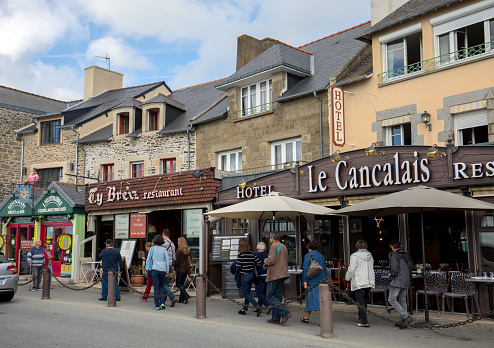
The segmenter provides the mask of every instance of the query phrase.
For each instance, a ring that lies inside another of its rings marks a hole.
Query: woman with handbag
[[[319,244],[315,241],[310,241],[307,246],[308,252],[304,257],[302,269],[302,281],[306,290],[318,282],[326,279],[327,275],[325,259],[323,255],[317,251]],[[305,315],[301,318],[301,322],[305,323],[309,323],[309,318],[312,312],[313,311],[320,311],[319,302],[319,287],[317,286],[308,293],[306,298]]]
[[[261,262],[257,256],[251,251],[249,241],[245,238],[239,239],[239,254],[237,258],[237,262],[236,269],[240,271],[241,277],[241,287],[242,293],[245,299],[243,308],[239,310],[238,314],[245,315],[248,308],[249,301],[253,306],[258,307],[256,310],[257,316],[261,316],[260,315],[262,311],[257,301],[251,296],[251,289],[255,274],[256,269],[256,265],[261,267]]]
[[[154,292],[154,298],[156,310],[165,309],[165,292],[165,281],[169,274],[169,265],[168,254],[165,248],[162,247],[164,240],[162,235],[158,235],[153,238],[152,243],[155,245],[151,247],[148,256],[146,266],[146,270],[150,271],[153,282]]]
[[[176,284],[180,291],[180,296],[177,302],[187,304],[190,296],[185,290],[184,285],[188,275],[190,275],[191,271],[191,257],[187,242],[184,237],[180,237],[177,241],[178,247],[175,256],[175,260]]]

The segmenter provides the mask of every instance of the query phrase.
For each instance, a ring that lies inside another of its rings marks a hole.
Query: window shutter
[[[487,117],[487,112],[486,108],[481,110],[478,110],[467,112],[460,114],[454,116],[457,131],[464,129],[477,127],[484,126],[488,124]]]
[[[436,25],[434,28],[435,36],[439,35],[444,34],[463,27],[490,19],[494,16],[494,7],[492,7],[481,11],[469,14],[441,24]]]

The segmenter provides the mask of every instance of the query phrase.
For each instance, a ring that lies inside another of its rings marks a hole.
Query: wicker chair
[[[467,273],[456,271],[451,271],[451,292],[447,292],[443,293],[442,297],[443,317],[444,319],[445,305],[445,298],[452,298],[451,305],[451,313],[454,313],[454,298],[463,298],[465,301],[465,305],[466,309],[467,319],[469,318],[469,306],[468,301],[469,297],[474,297],[476,306],[478,311],[480,312],[478,297],[476,292],[474,283],[469,282],[465,281],[474,275],[471,273]]]
[[[447,289],[448,285],[446,272],[438,271],[431,271],[426,273],[427,287],[427,296],[436,296],[437,300],[438,312],[442,311],[441,310],[440,303],[440,298],[443,293],[447,292],[448,288]],[[418,295],[422,294],[426,295],[424,290],[416,290],[416,312],[418,312]],[[425,302],[429,299],[424,299]]]
[[[371,305],[374,305],[373,297],[374,293],[384,293],[384,300],[387,312],[389,313],[390,311],[388,307],[388,298],[390,279],[389,280],[390,271],[385,269],[378,269],[374,271],[375,273],[375,287],[370,290],[371,298]]]

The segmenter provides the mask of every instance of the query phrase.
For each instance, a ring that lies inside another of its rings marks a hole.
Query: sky
[[[244,34],[260,39],[270,37],[294,46],[299,46],[370,20],[370,0],[202,0],[0,0],[0,85],[9,87],[59,100],[68,101],[82,99],[84,88],[84,68],[95,65],[108,68],[108,61],[103,57],[110,56],[110,69],[124,74],[124,87],[140,85],[163,81],[173,90],[227,77],[235,72],[237,37]]]

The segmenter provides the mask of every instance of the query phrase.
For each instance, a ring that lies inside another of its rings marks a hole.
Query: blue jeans
[[[274,280],[267,283],[267,297],[269,301],[270,301],[272,305],[278,305],[282,303],[283,294],[284,282],[286,278]],[[272,313],[272,320],[279,321],[284,314],[288,312],[287,308],[283,306],[273,308]]]
[[[187,277],[187,273],[177,273],[176,278],[176,286],[179,288],[181,288],[185,283]],[[186,291],[185,288],[184,289],[180,289],[179,303],[180,301],[181,303],[186,300],[190,297]]]
[[[248,306],[249,302],[256,307],[260,305],[258,303],[251,295],[251,289],[254,276],[254,272],[253,272],[245,274],[241,274],[241,288],[242,294],[245,298],[244,303],[243,310],[248,310]]]
[[[164,297],[164,301],[166,301],[168,295],[170,297],[170,301],[172,301],[176,298],[174,294],[172,292],[169,286],[169,276],[168,277],[164,277],[166,278],[164,284],[164,291],[165,295]],[[168,272],[170,276],[172,267],[170,265],[170,272]]]
[[[105,275],[102,280],[102,297],[105,301],[107,299],[108,291],[108,274],[105,274]],[[120,299],[120,292],[118,284],[118,274],[116,274],[116,299]]]
[[[267,299],[266,296],[266,283],[265,281],[266,277],[260,276],[259,279],[258,284],[255,285],[255,290],[258,300],[259,306],[263,305],[267,307],[272,305],[271,304]]]
[[[164,295],[165,289],[165,279],[167,279],[166,274],[167,273],[163,271],[153,270],[151,272],[151,276],[153,281],[154,293],[154,298],[155,306],[158,307],[162,304],[164,305],[165,299]]]

